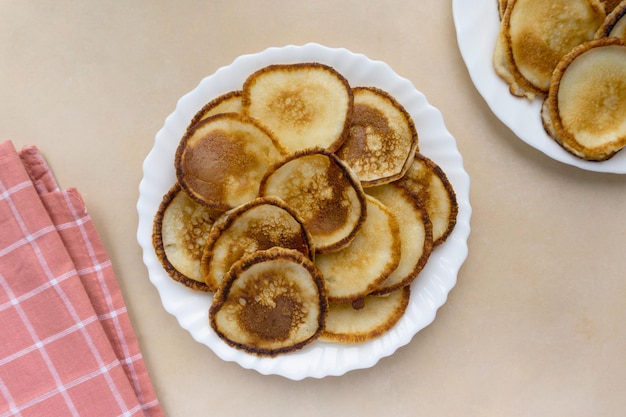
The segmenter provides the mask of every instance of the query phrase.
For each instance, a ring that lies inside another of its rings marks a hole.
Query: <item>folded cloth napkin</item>
[[[60,190],[52,173],[44,159],[35,147],[27,147],[17,153],[12,142],[0,142],[0,416],[163,416],[147,371],[110,261],[77,189]]]

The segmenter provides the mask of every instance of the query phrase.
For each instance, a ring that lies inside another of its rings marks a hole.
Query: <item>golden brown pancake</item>
[[[432,224],[434,245],[438,246],[446,240],[455,227],[458,210],[458,205],[455,192],[444,171],[433,161],[422,154],[416,153],[413,163],[403,178],[397,181],[398,185],[417,195],[426,211]]]
[[[252,119],[233,113],[215,115],[201,121],[192,127],[181,140],[175,156],[175,168],[178,181],[189,196],[196,201],[211,208],[224,211],[235,207],[257,197],[259,184],[269,167],[281,160],[287,152],[279,141]]]
[[[308,257],[313,257],[311,238],[297,214],[280,199],[273,197],[265,197],[253,200],[227,212],[215,222],[207,239],[201,262],[201,268],[203,276],[209,288],[216,292],[222,282],[223,278],[234,262],[249,254],[259,250],[265,250],[276,246],[296,250]]]
[[[290,152],[318,147],[334,152],[345,140],[351,120],[353,100],[352,92],[347,80],[333,68],[319,63],[301,63],[299,64],[271,65],[263,68],[250,75],[244,83],[242,100],[244,112],[259,121],[277,136]]]
[[[410,298],[410,287],[406,286],[383,296],[368,296],[363,299],[359,309],[355,309],[351,302],[338,303],[330,302],[326,325],[320,340],[344,343],[359,343],[379,337],[395,326],[405,312]]]
[[[323,275],[325,280],[328,293],[328,299],[335,302],[350,301],[368,295],[379,287],[397,267],[400,260],[401,250],[400,230],[397,219],[393,212],[374,197],[367,196],[367,217],[355,239],[346,247],[338,251],[326,254],[318,255],[315,260],[316,265]]]
[[[182,190],[179,184],[175,184],[164,196],[155,217],[153,229],[153,243],[158,258],[166,271],[171,278],[193,289],[206,292],[212,290],[205,284],[200,265],[201,257],[214,221],[220,216],[221,212],[212,210],[191,200]]]
[[[294,209],[303,220],[306,228],[311,235],[315,252],[320,254],[338,250],[348,245],[355,237],[366,217],[366,208],[365,195],[358,180],[349,168],[335,155],[323,149],[311,149],[306,151],[298,152],[287,158],[269,170],[267,175],[262,179],[259,190],[260,196],[277,196]]]
[[[576,156],[587,160],[602,161],[610,158],[626,145],[626,44],[618,38],[603,38],[582,44],[564,57],[555,70],[549,95],[545,101],[542,110],[542,118],[545,129],[561,146]]]
[[[272,356],[297,350],[316,340],[324,327],[328,309],[324,281],[312,261],[298,251],[281,248],[274,248],[256,252],[235,263],[224,279],[224,284],[215,295],[209,313],[210,325],[219,337],[231,346],[260,356]]]
[[[374,87],[353,87],[354,103],[353,114],[349,136],[336,154],[351,167],[358,177],[364,187],[387,183],[401,177],[406,171],[411,163],[418,144],[418,135],[411,117],[404,107],[387,92]]]
[[[242,114],[242,107],[241,98],[242,94],[241,90],[234,90],[217,97],[205,104],[193,117],[189,125],[191,127],[200,121],[216,114],[229,113],[235,113]]]
[[[385,294],[407,285],[415,280],[428,261],[433,248],[433,241],[432,226],[426,211],[422,206],[416,195],[409,192],[395,183],[391,183],[367,189],[367,193],[375,197],[391,210],[396,216],[400,223],[401,256],[397,268],[371,293],[378,294]]]
[[[503,17],[494,55],[494,66],[497,73],[509,84],[511,93],[517,96],[533,99],[537,96],[545,98],[549,89],[552,72],[561,58],[576,46],[593,38],[595,33],[606,17],[604,7],[599,0],[552,0],[548,3],[544,0],[509,0]]]
[[[612,10],[596,33],[596,38],[607,37],[616,37],[626,41],[626,1],[622,1],[622,2],[613,6]]]

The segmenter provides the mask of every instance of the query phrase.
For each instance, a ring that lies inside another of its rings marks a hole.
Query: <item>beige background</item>
[[[487,416],[623,416],[626,409],[626,255],[626,176],[587,172],[554,161],[518,140],[490,111],[472,84],[457,48],[450,1],[253,1],[233,0],[195,1],[131,1],[49,2],[0,0],[0,140],[11,139],[18,148],[33,143],[44,153],[63,187],[78,187],[112,257],[158,396],[168,416],[240,415]],[[449,131],[455,136],[471,179],[472,229],[469,241],[469,256],[448,299],[432,325],[417,334],[409,344],[370,369],[354,371],[342,376],[296,382],[275,376],[264,376],[218,359],[208,348],[195,342],[162,307],[156,290],[149,281],[136,238],[138,189],[142,161],[153,146],[154,136],[179,99],[203,78],[241,55],[284,44],[310,42],[349,49],[386,62],[400,75],[412,81],[443,114]]]

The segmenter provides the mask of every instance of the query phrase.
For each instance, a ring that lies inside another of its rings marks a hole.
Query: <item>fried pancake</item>
[[[393,212],[374,197],[366,196],[367,202],[367,217],[360,231],[350,245],[338,251],[316,256],[315,263],[325,279],[329,301],[340,302],[350,301],[367,295],[379,287],[397,267],[400,260],[401,252],[400,230],[397,219]]]
[[[359,343],[376,338],[390,330],[400,319],[406,311],[410,297],[410,287],[406,286],[383,296],[368,296],[364,298],[361,308],[355,309],[351,302],[338,303],[330,302],[328,315],[325,328],[319,340],[343,343]]]
[[[352,92],[347,80],[331,67],[317,63],[296,64],[267,66],[250,75],[244,83],[242,101],[244,112],[250,116],[257,119],[278,137],[291,152],[318,147],[334,152],[345,140],[351,120],[353,100]]]
[[[599,0],[552,0],[548,2],[541,0],[509,0],[502,21],[494,55],[494,65],[496,72],[509,84],[512,95],[533,99],[546,96],[549,90],[552,72],[561,58],[574,47],[593,38],[595,33],[606,17],[604,7]]]
[[[324,327],[328,309],[324,281],[312,261],[297,251],[280,248],[274,248],[264,251],[258,251],[236,262],[224,278],[224,284],[216,294],[209,312],[210,325],[219,337],[233,347],[262,356],[272,356],[297,350],[317,339]]]
[[[253,200],[225,213],[213,226],[207,239],[201,262],[202,273],[208,287],[215,291],[219,288],[225,275],[234,262],[247,255],[259,250],[265,250],[274,247],[282,247],[296,250],[308,257],[312,257],[311,239],[302,222],[293,210],[282,201],[274,197],[266,197]]]
[[[211,291],[205,283],[200,266],[200,262],[212,225],[222,213],[210,209],[191,200],[182,190],[179,184],[175,184],[164,196],[155,217],[153,232],[153,243],[158,258],[166,271],[171,278],[193,289],[201,291]]]
[[[201,121],[192,127],[181,140],[175,155],[175,168],[178,181],[189,196],[199,203],[214,209],[225,211],[256,198],[260,181],[268,168],[279,161],[286,155],[286,151],[279,141],[252,119],[233,113],[215,115]]]
[[[444,171],[434,162],[422,154],[416,153],[413,163],[403,178],[397,181],[398,185],[417,195],[424,207],[432,224],[434,246],[438,246],[444,242],[455,227],[458,208],[455,192]]]
[[[411,163],[418,144],[418,135],[413,121],[410,115],[401,104],[385,91],[374,87],[353,87],[354,102],[353,115],[348,137],[337,152],[338,156],[350,166],[359,178],[364,187],[387,183],[401,177]]]
[[[409,192],[396,184],[392,183],[366,189],[368,194],[373,196],[384,204],[394,213],[401,223],[400,228],[401,251],[400,262],[394,271],[372,292],[376,294],[384,294],[410,284],[418,275],[427,263],[433,248],[433,241],[432,226],[427,214],[416,195]]]
[[[612,10],[596,33],[596,38],[607,37],[616,37],[626,41],[626,1],[622,1],[621,3],[615,5]]]
[[[335,155],[323,149],[312,149],[295,153],[270,169],[261,182],[259,190],[260,196],[277,196],[294,209],[303,220],[306,228],[311,235],[315,252],[321,254],[338,250],[346,246],[353,240],[366,218],[366,206],[365,195],[359,182],[349,167]]]
[[[583,44],[576,48],[561,61],[555,71],[550,92],[542,108],[542,118],[545,129],[562,147],[580,158],[598,161],[607,160],[626,145],[626,43],[618,38],[602,38]]]
[[[234,90],[219,96],[205,104],[193,117],[189,125],[191,127],[200,121],[217,114],[228,113],[235,113],[242,114],[241,94],[242,95],[241,90]]]

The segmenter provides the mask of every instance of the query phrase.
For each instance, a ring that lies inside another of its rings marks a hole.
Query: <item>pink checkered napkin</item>
[[[163,416],[152,386],[110,261],[82,201],[76,189],[60,190],[49,168],[35,147],[29,147],[17,153],[11,141],[0,143],[0,417],[11,416]]]

